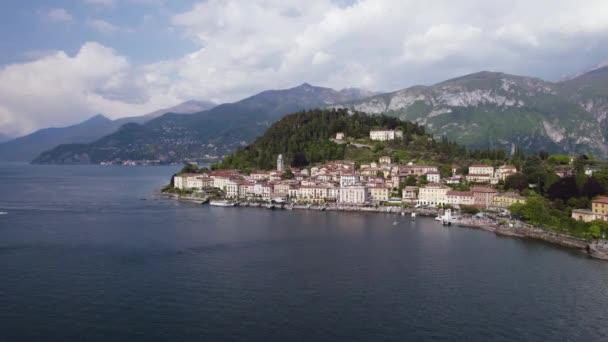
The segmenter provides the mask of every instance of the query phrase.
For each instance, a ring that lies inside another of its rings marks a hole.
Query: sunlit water
[[[0,341],[449,341],[608,341],[608,264],[572,251],[537,242],[497,237],[490,233],[454,227],[444,228],[428,218],[415,220],[393,215],[208,207],[159,199],[156,193],[178,167],[35,166],[0,163],[0,210],[9,213],[0,217]]]

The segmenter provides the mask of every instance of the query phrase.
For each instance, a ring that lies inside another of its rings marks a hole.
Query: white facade
[[[341,187],[339,190],[338,202],[345,204],[365,204],[368,199],[368,195],[366,187],[362,186],[350,186],[346,187]]]
[[[430,172],[426,174],[426,179],[431,183],[439,183],[441,179],[440,174],[437,172]]]
[[[387,156],[384,156],[379,158],[379,163],[382,164],[389,164],[390,166],[391,162],[391,158]]]
[[[399,130],[371,130],[370,133],[370,138],[371,140],[380,141],[386,141],[398,139],[402,139],[403,137],[403,132]]]
[[[337,132],[339,133],[336,133],[336,138],[334,139],[339,140],[343,140],[345,138],[345,134],[341,132]]]
[[[432,183],[420,188],[419,189],[417,204],[432,205],[439,205],[446,204],[447,200],[447,192],[451,189],[445,185]]]
[[[359,180],[359,175],[353,174],[344,174],[340,176],[340,187],[354,186],[355,185],[359,184],[360,178]]]
[[[277,158],[277,171],[281,172],[284,171],[284,162],[283,155],[281,154],[279,154]]]
[[[494,174],[494,167],[493,167],[489,165],[475,164],[477,165],[471,165],[468,170],[468,173],[472,175],[488,175],[493,176]]]

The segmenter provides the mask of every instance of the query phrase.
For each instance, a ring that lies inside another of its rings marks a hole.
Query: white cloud
[[[118,116],[125,116],[149,112],[179,101],[164,94],[149,94],[145,80],[138,76],[125,57],[119,55],[114,51],[97,43],[85,43],[75,56],[69,56],[61,52],[28,63],[8,65],[0,70],[0,131],[17,134],[25,134],[41,127],[58,126],[72,124],[100,112]]]
[[[43,13],[46,19],[53,22],[71,22],[73,19],[72,15],[66,10],[62,8],[53,8]]]
[[[329,0],[262,0],[258,1],[206,0],[196,4],[189,10],[172,16],[169,31],[200,44],[198,50],[178,58],[145,65],[130,65],[125,57],[98,44],[86,43],[74,57],[59,52],[28,63],[8,66],[0,71],[0,132],[5,127],[18,127],[22,131],[59,123],[72,123],[97,112],[117,116],[138,114],[193,98],[217,101],[233,101],[266,89],[288,87],[305,82],[337,88],[359,86],[377,90],[393,90],[416,84],[431,84],[452,77],[481,70],[493,70],[555,79],[606,59],[608,52],[608,3],[604,0],[587,0],[584,7],[576,0],[517,0],[505,1],[467,0],[456,1],[376,0],[343,1]],[[101,20],[90,20],[89,25],[101,32],[118,32],[121,28]],[[98,5],[117,6],[123,2],[156,3],[163,0],[90,0]],[[99,71],[98,64],[107,66]]]

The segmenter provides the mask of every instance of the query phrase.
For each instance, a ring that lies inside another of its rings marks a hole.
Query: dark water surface
[[[177,167],[39,166],[0,164],[0,210],[9,212],[0,216],[0,341],[446,341],[608,341],[608,263],[591,259],[578,253],[535,242],[499,237],[489,233],[459,228],[443,228],[430,219],[419,219],[414,223],[394,215],[336,213],[230,208],[213,208],[158,199],[155,194]]]

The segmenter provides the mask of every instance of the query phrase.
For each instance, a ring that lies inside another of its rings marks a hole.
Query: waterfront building
[[[602,196],[592,200],[592,212],[596,215],[596,219],[607,220],[608,220],[608,197]]]
[[[368,194],[370,201],[378,203],[379,202],[385,202],[389,200],[389,189],[383,186],[376,186],[372,187],[368,187]]]
[[[402,139],[403,137],[403,132],[399,130],[371,130],[369,135],[370,139],[370,140],[381,141],[388,141],[398,139]]]
[[[515,192],[507,192],[500,194],[496,195],[493,200],[493,206],[500,208],[508,208],[512,205],[517,203],[524,204],[526,203],[526,198]]]
[[[186,173],[183,174],[175,175],[173,179],[173,181],[174,187],[179,189],[184,190],[187,188],[187,179],[190,177],[194,177],[199,176],[198,174]]]
[[[602,196],[596,198],[592,200],[592,210],[584,209],[574,209],[572,212],[571,217],[577,220],[588,222],[595,220],[601,220],[608,221],[608,197]]]
[[[231,180],[225,184],[224,190],[227,198],[237,198],[239,195],[239,186],[237,181],[233,181]]]
[[[447,198],[447,192],[451,189],[443,184],[435,183],[430,183],[425,186],[419,188],[417,203],[424,205],[441,205],[446,204]]]
[[[497,191],[495,189],[486,187],[474,187],[472,190],[474,197],[474,205],[483,208],[488,208],[492,206],[494,202],[494,198],[497,194]]]
[[[238,197],[241,198],[250,198],[254,196],[254,189],[255,183],[245,180],[240,180],[238,183]]]
[[[304,200],[312,202],[322,202],[327,199],[328,189],[326,186],[318,185],[311,185],[309,186],[301,186],[299,190],[298,199]]]
[[[213,180],[205,175],[190,173],[182,174],[174,176],[174,187],[183,190],[200,190],[209,187],[213,186]]]
[[[474,199],[474,194],[470,191],[459,191],[449,190],[446,195],[446,203],[455,206],[462,206],[460,205],[472,206],[475,204]]]
[[[586,222],[590,222],[596,220],[596,214],[594,214],[592,210],[586,209],[573,209],[571,215],[573,219]]]
[[[343,140],[345,138],[345,134],[342,132],[338,132],[337,134],[336,132],[336,136],[335,139],[338,140]]]
[[[344,204],[351,204],[360,205],[365,204],[368,200],[368,195],[366,187],[362,186],[348,186],[344,187],[340,187],[339,191],[338,202]]]
[[[272,191],[272,187],[266,183],[260,182],[261,183],[256,183],[253,188],[254,194],[257,197],[266,198],[270,198],[271,196]]]
[[[293,187],[293,183],[284,182],[281,182],[273,184],[273,189],[274,195],[281,196],[285,196],[289,195],[289,190]]]
[[[402,198],[405,202],[405,200],[410,201],[414,201],[417,199],[418,193],[418,187],[414,186],[406,186],[402,191]]]

